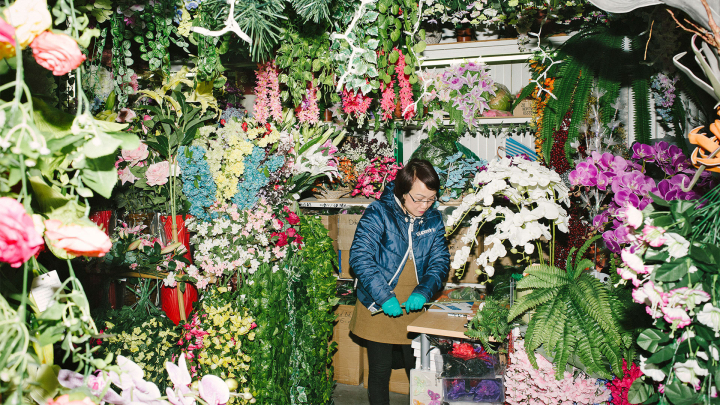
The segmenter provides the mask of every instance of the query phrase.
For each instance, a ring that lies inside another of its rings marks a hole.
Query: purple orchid
[[[646,144],[636,143],[632,146],[633,154],[632,159],[638,159],[642,160],[646,162],[655,162],[655,151],[653,147]]]
[[[58,381],[61,386],[68,389],[74,389],[86,386],[91,390],[93,394],[97,396],[101,394],[105,388],[107,381],[100,375],[91,375],[86,383],[83,375],[73,371],[62,369],[58,373]],[[116,405],[124,405],[128,402],[113,390],[109,388],[102,399],[105,402]]]
[[[599,172],[597,167],[593,163],[589,162],[580,162],[576,167],[569,175],[569,180],[572,185],[592,186],[596,186]]]

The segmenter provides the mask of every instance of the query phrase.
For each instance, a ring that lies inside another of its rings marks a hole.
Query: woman
[[[433,207],[440,185],[439,178],[431,163],[425,160],[412,159],[398,173],[394,182],[387,185],[379,201],[371,203],[358,223],[350,254],[349,263],[359,281],[357,288],[358,301],[350,324],[351,331],[356,335],[367,340],[369,367],[368,393],[371,405],[389,405],[389,381],[392,369],[393,345],[401,345],[407,374],[414,365],[414,357],[407,331],[407,325],[420,315],[425,303],[440,290],[449,270],[449,254],[442,217],[439,211]],[[381,309],[383,313],[374,315],[370,313]],[[403,312],[401,302],[407,312]]]

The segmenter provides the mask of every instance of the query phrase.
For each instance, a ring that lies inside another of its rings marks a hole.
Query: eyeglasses
[[[426,204],[433,204],[438,200],[435,198],[427,200],[416,200],[411,194],[407,193],[406,195],[408,195],[414,203],[419,204],[425,203]]]

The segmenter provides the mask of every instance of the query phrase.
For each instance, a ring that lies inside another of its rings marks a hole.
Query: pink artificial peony
[[[55,76],[62,76],[79,67],[86,58],[73,38],[64,34],[56,34],[50,31],[46,31],[38,35],[30,45],[33,50],[33,55],[37,63],[47,69],[52,71]]]
[[[167,183],[169,176],[170,171],[169,166],[169,162],[164,161],[162,162],[153,164],[148,167],[146,174],[147,184],[150,186],[154,186],[163,185]]]
[[[141,161],[147,159],[149,153],[147,145],[141,141],[139,146],[135,149],[131,150],[121,150],[122,157],[125,161],[130,162],[130,166],[135,166]]]
[[[63,224],[60,220],[49,219],[44,222],[46,228],[45,235],[48,241],[54,248],[61,249],[71,255],[77,256],[98,257],[104,256],[112,247],[112,243],[107,235],[97,227],[93,226],[85,226],[74,224]]]
[[[7,197],[0,197],[0,262],[10,263],[11,267],[18,268],[32,256],[36,254],[44,244],[42,237],[35,228],[33,220],[31,216],[27,214],[22,204],[11,198]]]

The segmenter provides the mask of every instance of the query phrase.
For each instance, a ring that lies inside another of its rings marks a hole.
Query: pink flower
[[[83,400],[70,401],[68,393],[59,397],[54,400],[49,398],[46,405],[95,405],[89,397],[85,397]]]
[[[655,285],[652,281],[648,281],[639,288],[633,290],[632,295],[634,301],[641,304],[645,304],[651,307],[656,307],[663,303],[663,289]]]
[[[122,108],[118,114],[118,117],[116,118],[116,122],[124,123],[132,121],[137,115],[134,111],[128,108]]]
[[[0,262],[10,263],[11,267],[18,268],[32,256],[36,254],[44,244],[42,237],[35,228],[33,220],[31,216],[27,214],[23,205],[11,198],[7,197],[0,197]]]
[[[300,219],[298,215],[297,214],[293,212],[289,212],[288,217],[286,218],[289,224],[292,225],[296,225],[300,223]]]
[[[662,313],[663,311],[665,321],[671,324],[672,329],[683,328],[691,323],[691,319],[688,315],[685,310],[679,307],[669,307],[667,306],[662,308]]]
[[[139,146],[135,149],[131,150],[121,150],[122,157],[125,161],[130,162],[130,166],[134,166],[147,158],[149,154],[147,145],[141,141]]]
[[[643,240],[651,246],[654,247],[661,247],[666,243],[667,239],[662,236],[666,231],[662,228],[650,225],[646,225],[642,230],[643,234]]]
[[[157,186],[166,184],[168,180],[170,172],[169,162],[165,161],[153,164],[149,166],[145,174],[147,181],[148,186]]]
[[[0,59],[8,57],[13,57],[15,54],[15,45],[16,43],[14,38],[15,34],[15,28],[0,17]]]
[[[138,181],[138,178],[130,171],[129,166],[125,168],[118,171],[118,175],[122,185],[123,185],[127,182],[131,183],[129,184],[134,184],[137,179]]]
[[[50,31],[44,31],[34,39],[30,46],[33,50],[33,55],[37,63],[47,69],[52,71],[55,76],[62,76],[79,67],[86,58],[79,48],[77,43],[70,36],[63,34],[56,34]]]
[[[64,224],[58,220],[50,219],[44,221],[46,229],[45,236],[48,240],[48,243],[57,249],[61,249],[73,256],[102,257],[111,249],[112,243],[107,235],[96,226],[85,226],[74,224]]]

